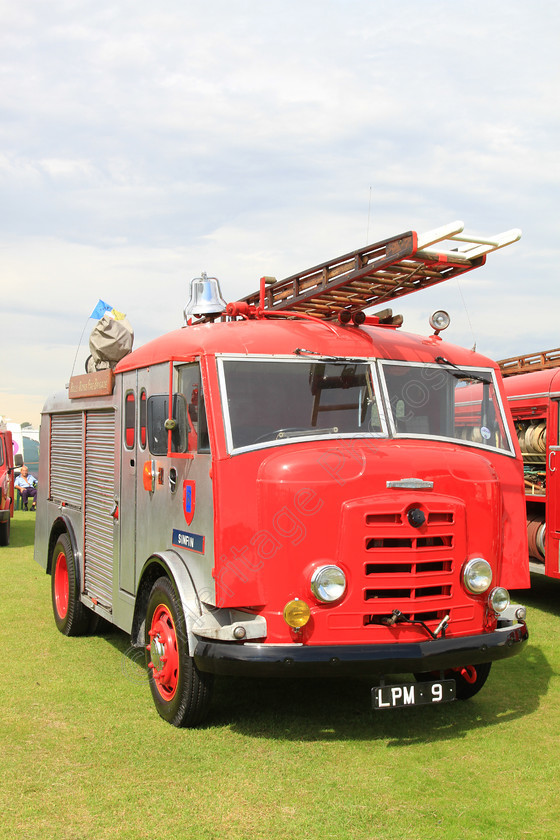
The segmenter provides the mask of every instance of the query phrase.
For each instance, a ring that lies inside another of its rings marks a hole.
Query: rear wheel
[[[10,518],[8,517],[7,519],[0,523],[0,546],[8,546],[10,537]]]
[[[207,714],[211,700],[212,675],[200,672],[188,651],[186,624],[182,607],[169,578],[161,577],[154,583],[148,602],[146,617],[146,660],[149,671],[149,683],[156,708],[161,717],[174,726],[192,727],[201,723]]]
[[[59,537],[52,554],[51,571],[51,590],[54,619],[59,631],[68,636],[74,636],[83,635],[88,632],[90,619],[90,612],[81,602],[79,598],[79,590],[75,559],[69,536],[64,532]]]
[[[489,675],[491,667],[491,663],[483,663],[472,666],[467,666],[463,668],[448,670],[444,672],[444,679],[454,679],[456,684],[456,699],[461,700],[466,700],[472,697],[478,693],[484,685]],[[438,678],[439,673],[431,672],[433,673],[415,673],[414,676],[417,681],[430,681]]]

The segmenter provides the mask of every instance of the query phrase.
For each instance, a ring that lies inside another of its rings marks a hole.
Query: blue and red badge
[[[183,483],[183,509],[186,522],[190,526],[194,517],[196,493],[195,492],[196,487],[195,485],[195,481],[191,480],[185,480]]]

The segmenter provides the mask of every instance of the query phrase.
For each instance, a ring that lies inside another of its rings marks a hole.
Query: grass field
[[[536,579],[530,592],[515,593],[529,608],[530,644],[521,656],[495,665],[485,688],[471,701],[381,713],[371,712],[369,682],[218,680],[209,724],[198,730],[177,730],[161,720],[154,709],[144,669],[129,651],[129,639],[120,632],[70,639],[57,632],[51,615],[50,580],[33,560],[34,514],[18,512],[12,524],[12,545],[0,550],[0,612],[4,673],[0,688],[2,768],[0,838],[28,840],[91,840],[162,838],[169,840],[344,840],[447,840],[479,838],[496,840],[557,839],[560,835],[560,806],[557,791],[560,720],[560,583]]]

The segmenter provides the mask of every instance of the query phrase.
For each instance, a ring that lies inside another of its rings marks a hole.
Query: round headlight
[[[320,601],[324,603],[331,603],[340,599],[344,595],[346,588],[346,578],[344,572],[338,567],[334,565],[327,565],[316,568],[311,578],[311,590],[314,596]]]
[[[510,603],[509,593],[504,587],[496,587],[490,592],[489,601],[492,608],[496,613],[501,613],[506,610]]]
[[[490,565],[484,558],[473,558],[466,563],[463,570],[463,578],[466,589],[473,594],[480,594],[486,591],[490,587],[492,580],[492,570]]]
[[[439,310],[432,313],[429,319],[429,323],[432,329],[436,330],[438,332],[444,330],[449,326],[450,322],[450,316],[445,310]]]

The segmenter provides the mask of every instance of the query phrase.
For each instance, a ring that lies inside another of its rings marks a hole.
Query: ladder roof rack
[[[463,234],[464,222],[457,221],[422,234],[410,231],[346,254],[279,281],[272,278],[263,278],[261,291],[244,297],[242,301],[255,306],[264,305],[265,311],[291,311],[326,319],[336,318],[340,311],[346,310],[351,313],[383,303],[431,286],[483,265],[489,253],[517,241],[521,235],[520,229],[514,229],[490,238],[484,238]],[[446,248],[438,244],[450,242]]]
[[[551,350],[504,359],[498,362],[503,377],[560,367],[560,348],[556,348]]]

